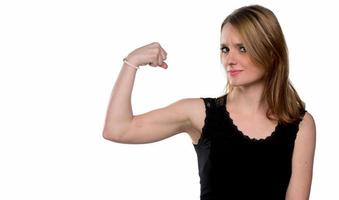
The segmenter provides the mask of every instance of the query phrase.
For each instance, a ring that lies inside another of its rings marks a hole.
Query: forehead
[[[237,29],[233,28],[235,27],[231,25],[233,24],[227,23],[226,23],[222,29],[221,34],[221,39],[220,37],[221,44],[235,44],[242,43],[242,40],[240,35],[237,30]]]

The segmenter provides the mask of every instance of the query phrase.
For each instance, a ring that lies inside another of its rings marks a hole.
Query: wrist
[[[127,61],[135,66],[140,66],[141,64],[140,65],[140,60],[137,58],[139,57],[132,54],[128,54],[125,58]]]
[[[134,63],[129,61],[126,56],[123,60],[124,63],[128,66],[136,69],[137,71],[139,69],[139,65],[134,64]]]

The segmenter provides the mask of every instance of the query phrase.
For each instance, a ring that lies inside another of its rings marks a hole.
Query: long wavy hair
[[[282,123],[290,123],[302,118],[302,115],[305,109],[305,104],[300,98],[297,92],[289,79],[289,67],[288,50],[282,30],[276,17],[272,11],[264,7],[257,5],[252,5],[239,8],[226,17],[221,26],[221,31],[225,24],[229,23],[237,29],[250,56],[253,61],[264,67],[265,74],[264,77],[265,83],[262,98],[268,105],[268,109],[265,115],[272,120],[277,120]],[[233,91],[232,85],[227,82],[225,93]]]

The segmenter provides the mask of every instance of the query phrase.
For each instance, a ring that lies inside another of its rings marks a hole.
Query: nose
[[[230,66],[230,67],[237,64],[237,59],[236,52],[235,52],[231,50],[230,50],[226,56],[226,66]]]

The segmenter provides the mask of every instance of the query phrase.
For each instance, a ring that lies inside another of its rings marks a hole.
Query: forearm
[[[131,67],[124,63],[121,69],[112,91],[107,110],[105,123],[103,132],[103,136],[108,139],[113,139],[119,136],[125,132],[127,128],[133,117],[133,113],[131,103],[131,95],[137,70]]]

